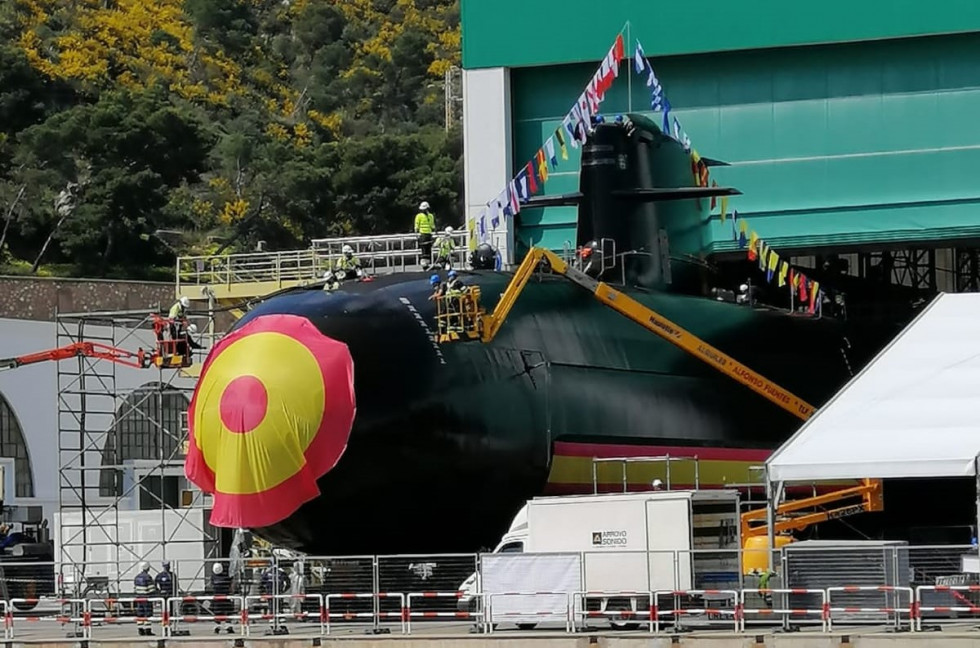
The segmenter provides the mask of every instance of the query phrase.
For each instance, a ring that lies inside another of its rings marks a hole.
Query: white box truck
[[[651,591],[737,588],[739,584],[739,493],[734,490],[676,490],[575,496],[539,497],[531,500],[518,512],[510,528],[493,553],[481,556],[480,577],[474,574],[460,587],[465,593],[459,606],[470,610],[475,604],[471,593],[494,594],[493,611],[506,610],[507,620],[529,628],[545,611],[526,609],[526,618],[520,611],[529,605],[541,607],[541,595],[533,604],[504,601],[503,593],[532,592],[605,592],[582,597],[587,609],[604,612],[648,610],[649,596],[642,595]],[[554,595],[555,621],[561,604],[560,596]],[[613,625],[631,627],[634,623],[622,623],[610,617]]]

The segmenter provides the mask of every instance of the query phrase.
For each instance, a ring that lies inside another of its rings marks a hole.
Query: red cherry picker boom
[[[167,332],[172,329],[173,320],[152,314],[153,327],[157,342],[155,349],[139,349],[132,351],[100,343],[85,341],[43,351],[10,358],[0,359],[0,371],[7,370],[47,361],[60,361],[78,357],[85,357],[110,361],[114,363],[141,369],[154,367],[163,368],[186,368],[192,364],[191,347],[189,343],[189,333],[185,325],[178,328],[183,332],[175,339],[167,339]]]

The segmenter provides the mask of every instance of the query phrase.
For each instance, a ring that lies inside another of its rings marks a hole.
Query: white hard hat
[[[430,206],[428,202],[424,201],[420,203],[419,209],[422,210],[426,210],[430,208]]]
[[[221,574],[223,570],[223,566],[219,563],[215,563],[212,567],[212,573],[215,574]]]
[[[739,287],[740,292],[744,293],[748,292],[749,288],[749,286],[748,285],[743,283]]]
[[[192,323],[188,325],[188,332],[192,334],[196,334],[198,332],[198,328],[197,325]]]
[[[353,248],[349,245],[345,244],[342,248],[342,252],[345,254],[352,254],[353,252]]]
[[[190,299],[186,296],[181,296],[179,301],[181,305],[185,308],[189,308],[190,304]]]
[[[147,562],[141,562],[139,566],[141,572],[144,572],[149,570],[150,566]]]
[[[447,226],[445,229],[445,233],[448,234],[452,234],[454,230],[452,226]]]

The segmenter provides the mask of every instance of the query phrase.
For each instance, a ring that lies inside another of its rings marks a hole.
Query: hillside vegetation
[[[444,74],[460,61],[459,0],[5,0],[0,11],[0,271],[139,277],[171,276],[175,254],[252,251],[261,240],[269,250],[305,247],[312,237],[408,231],[419,200],[428,199],[442,225],[461,220],[461,137],[444,125]]]

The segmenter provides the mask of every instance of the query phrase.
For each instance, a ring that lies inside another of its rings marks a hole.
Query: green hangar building
[[[649,90],[632,69],[635,42],[639,40],[696,152],[731,165],[711,168],[711,179],[744,192],[729,202],[765,241],[794,263],[815,268],[830,255],[846,261],[846,274],[860,278],[876,272],[890,283],[914,289],[960,291],[979,289],[980,179],[980,1],[966,0],[862,2],[827,0],[789,3],[772,0],[705,0],[695,4],[654,0],[461,0],[466,218],[475,218],[556,130],[621,32],[626,52],[618,77],[599,108],[604,116],[641,111],[659,125],[662,116],[651,112]],[[574,207],[527,208],[488,234],[507,262],[517,262],[530,245],[558,250],[576,244]],[[744,257],[727,224],[705,210],[699,255],[717,262]],[[540,193],[548,195],[576,190],[580,149],[569,148],[569,159],[558,164]]]

